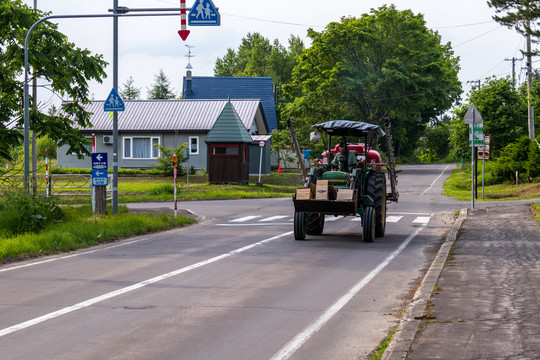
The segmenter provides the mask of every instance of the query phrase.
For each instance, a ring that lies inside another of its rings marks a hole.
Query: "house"
[[[152,169],[161,155],[158,149],[152,144],[158,144],[165,147],[176,147],[187,142],[190,155],[188,163],[181,164],[184,168],[193,166],[197,170],[207,169],[208,154],[204,139],[229,100],[125,100],[125,111],[118,113],[118,169]],[[94,127],[88,128],[80,128],[80,132],[89,138],[95,133],[96,143],[96,152],[107,152],[109,160],[109,168],[112,168],[113,148],[112,120],[109,112],[103,112],[104,101],[93,101],[84,109],[92,114],[90,121]],[[263,136],[270,133],[260,99],[231,99],[231,103],[250,135]],[[91,158],[78,159],[76,155],[67,153],[67,145],[58,149],[57,166],[67,168],[91,168]],[[250,168],[250,173],[258,174],[258,163]],[[259,148],[255,139],[250,147]]]
[[[232,99],[260,99],[267,120],[269,132],[277,128],[277,119],[275,102],[273,81],[271,77],[221,77],[199,76],[192,76],[191,71],[187,71],[187,75],[183,77],[183,99],[226,99],[230,97]]]

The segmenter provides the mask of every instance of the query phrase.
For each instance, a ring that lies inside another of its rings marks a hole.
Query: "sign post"
[[[483,144],[483,120],[481,115],[475,105],[471,104],[464,118],[464,122],[470,125],[469,129],[470,133],[469,143],[471,147],[471,208],[474,209],[475,205],[476,179],[476,158],[475,153],[476,147]],[[482,131],[482,140],[476,139],[479,138],[479,134],[475,134],[476,130]]]
[[[259,186],[262,186],[261,180],[262,162],[263,154],[263,150],[265,146],[265,141],[261,141],[259,142],[260,152],[260,159],[259,174],[258,183],[255,185]]]
[[[91,185],[95,187],[96,191],[96,211],[101,214],[107,214],[106,193],[106,187],[108,184],[108,164],[107,153],[92,153],[92,172]]]
[[[177,215],[177,157],[178,156],[174,155],[172,157],[172,164],[174,172],[174,212],[175,218]]]

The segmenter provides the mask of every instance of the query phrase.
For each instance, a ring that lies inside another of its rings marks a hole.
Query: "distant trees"
[[[140,99],[141,89],[134,86],[134,79],[130,76],[122,86],[123,87],[119,90],[119,94],[123,100],[136,100]]]
[[[148,90],[148,99],[155,99],[153,100],[162,99],[173,99],[176,97],[174,92],[171,86],[170,81],[161,68],[159,72],[154,78],[154,82]]]

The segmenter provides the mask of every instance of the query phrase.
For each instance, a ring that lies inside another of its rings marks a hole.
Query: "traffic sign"
[[[115,88],[113,87],[107,98],[107,99],[104,103],[104,112],[119,111],[124,111],[125,109],[125,105],[123,101]]]
[[[92,169],[92,186],[107,186],[108,184],[108,179],[107,170]]]
[[[103,169],[107,170],[108,168],[108,158],[107,153],[92,153],[92,169]]]
[[[188,24],[191,26],[220,26],[220,15],[217,9],[211,0],[196,0],[191,9],[188,16]]]
[[[474,122],[477,123],[483,123],[483,121],[482,117],[480,113],[474,104],[471,104],[471,105],[468,110],[464,117],[464,122],[470,125],[473,121],[473,113],[474,115]]]
[[[259,147],[264,148],[265,146],[265,141],[260,141],[259,143]]]

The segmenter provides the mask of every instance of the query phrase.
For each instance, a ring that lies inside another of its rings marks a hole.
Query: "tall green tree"
[[[487,2],[490,7],[494,8],[497,14],[493,18],[498,22],[505,26],[512,28],[512,27],[523,35],[531,35],[536,37],[540,37],[540,29],[534,27],[535,22],[537,25],[540,18],[540,2],[537,0],[488,0]]]
[[[170,81],[161,68],[159,72],[154,78],[154,82],[151,87],[148,91],[148,99],[152,99],[156,100],[163,99],[171,99],[175,98],[175,94],[171,86]]]
[[[134,86],[134,79],[130,76],[126,81],[126,82],[122,84],[122,88],[120,89],[119,94],[124,100],[136,100],[140,99],[141,89]]]
[[[412,153],[425,124],[431,119],[445,112],[458,98],[461,92],[461,86],[457,76],[459,68],[458,61],[449,44],[442,44],[439,34],[426,28],[423,16],[409,10],[399,11],[393,6],[384,6],[358,18],[345,16],[340,22],[331,23],[322,31],[307,30],[312,42],[311,47],[303,52],[293,72],[293,81],[283,89],[294,100],[287,109],[286,114],[304,120],[305,126],[327,120],[345,118],[375,123],[389,115],[392,121],[396,155]]]
[[[56,24],[46,21],[35,28],[30,38],[28,50],[31,73],[30,80],[34,77],[38,77],[49,82],[51,90],[72,100],[62,104],[61,111],[53,114],[47,114],[40,112],[31,99],[30,118],[32,129],[39,137],[47,136],[60,146],[69,145],[69,151],[81,155],[88,153],[84,147],[85,139],[78,131],[78,127],[89,127],[90,114],[84,110],[84,105],[89,103],[89,80],[101,81],[106,76],[104,69],[107,63],[103,59],[102,55],[93,55],[89,50],[76,47],[67,37],[58,31]],[[30,8],[19,0],[0,0],[0,157],[11,159],[10,149],[22,143],[23,112],[24,44],[29,28],[39,19],[45,16],[45,13]]]

